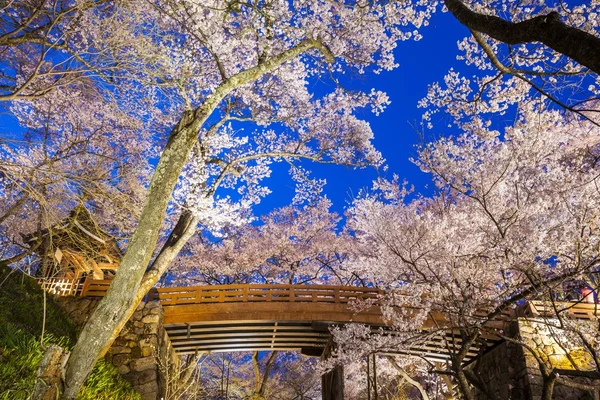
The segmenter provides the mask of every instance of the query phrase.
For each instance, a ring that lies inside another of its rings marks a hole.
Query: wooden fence
[[[319,285],[263,284],[237,284],[233,285],[201,286],[178,287],[152,289],[148,295],[148,300],[156,300],[165,306],[214,303],[255,302],[329,303],[338,304],[345,304],[355,300],[364,300],[371,299],[376,305],[378,295],[383,294],[382,290],[370,288],[343,286]],[[40,280],[42,287],[50,293],[60,296],[104,297],[111,283],[111,280],[97,280],[87,277],[84,281],[65,278],[55,278]]]
[[[165,288],[154,289],[149,295],[149,300],[157,300],[164,306],[216,303],[257,302],[323,303],[344,304],[356,300],[365,300],[370,299],[376,304],[378,295],[383,293],[382,290],[367,288],[343,286],[315,285],[267,284],[238,284],[234,285],[200,286]]]
[[[554,302],[533,300],[528,303],[525,312],[525,316],[530,317],[555,318],[557,312],[559,312],[565,316],[576,319],[597,319],[600,315],[600,304],[583,302]]]
[[[39,279],[38,282],[42,288],[51,294],[58,296],[71,296],[94,297],[101,297],[105,296],[111,283],[111,280],[95,280],[90,277],[83,279],[62,278],[56,277],[57,278]]]

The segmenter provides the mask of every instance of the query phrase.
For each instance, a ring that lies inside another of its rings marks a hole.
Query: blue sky
[[[347,81],[350,89],[362,89],[368,92],[373,88],[387,93],[391,101],[385,112],[377,116],[367,111],[362,115],[371,125],[375,135],[375,145],[383,155],[389,168],[385,175],[391,177],[394,173],[414,185],[417,191],[423,193],[431,193],[431,187],[426,188],[431,179],[408,160],[417,153],[415,147],[421,139],[412,127],[419,124],[423,110],[417,107],[417,102],[427,94],[428,84],[441,80],[451,67],[459,71],[464,70],[464,63],[456,59],[457,53],[457,42],[469,34],[468,30],[454,19],[450,13],[436,13],[430,21],[430,25],[422,30],[423,38],[419,41],[399,42],[395,52],[399,67],[392,71],[385,71],[378,75],[370,73]],[[325,194],[332,200],[335,211],[341,213],[353,198],[364,188],[369,188],[379,172],[373,168],[361,169],[354,169],[341,166],[305,164],[313,171],[314,177],[327,179]],[[287,163],[276,166],[269,184],[273,192],[254,209],[257,216],[276,208],[289,204],[294,192],[294,183],[289,177]],[[20,135],[22,131],[3,106],[0,110],[0,136]],[[434,135],[443,135],[444,131],[434,131]],[[444,123],[436,125],[443,129]]]
[[[365,112],[364,116],[370,123],[375,135],[375,145],[382,153],[389,168],[385,175],[391,177],[395,173],[413,185],[418,192],[431,194],[430,178],[408,160],[416,154],[416,146],[421,140],[413,126],[418,125],[424,110],[417,107],[417,102],[427,94],[428,84],[441,80],[451,67],[459,71],[464,69],[464,62],[456,59],[458,53],[457,42],[469,34],[468,30],[457,21],[448,13],[436,13],[429,26],[422,31],[423,37],[420,41],[399,42],[395,52],[398,67],[394,70],[376,75],[370,74],[348,83],[354,88],[362,88],[368,92],[372,88],[386,92],[390,98],[391,102],[386,111],[378,116]],[[332,200],[334,210],[341,213],[351,200],[364,188],[369,188],[379,172],[373,168],[363,169],[353,169],[341,166],[324,165],[310,165],[314,177],[328,179],[325,194]],[[270,185],[273,192],[255,209],[258,215],[274,208],[288,204],[293,194],[294,184],[287,175],[287,166],[282,165],[275,169]],[[444,135],[443,131],[434,131],[434,135]],[[441,130],[446,125],[438,124]]]

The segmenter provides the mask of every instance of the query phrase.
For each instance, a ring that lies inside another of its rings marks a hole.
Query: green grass
[[[42,331],[42,324],[44,312],[44,294],[41,288],[34,279],[0,264],[0,324],[10,323],[24,331],[35,336],[40,336]],[[50,296],[46,296],[46,321],[45,332],[52,334],[55,338],[66,337],[68,341],[74,343],[76,336],[76,330],[69,318],[55,303]]]
[[[40,339],[42,328],[43,304],[43,292],[34,280],[16,272],[11,273],[7,267],[0,265],[0,400],[29,400],[35,384],[37,369],[42,360],[46,346],[53,343],[69,349],[75,342],[75,328],[70,320],[48,296],[46,305],[47,311],[45,332],[43,345]],[[76,399],[81,400],[140,400],[141,396],[131,388],[130,384],[122,378],[116,369],[104,360],[99,360]]]
[[[113,365],[103,359],[97,362],[91,374],[88,378],[84,387],[80,392],[77,398],[79,400],[111,400],[115,399],[132,400],[141,400],[141,395],[133,390],[128,382],[123,379]]]

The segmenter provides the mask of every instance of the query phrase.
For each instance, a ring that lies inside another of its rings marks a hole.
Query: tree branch
[[[471,10],[459,0],[444,0],[445,5],[459,22],[472,30],[484,33],[495,39],[508,44],[521,44],[535,42],[540,42],[552,49],[570,58],[600,75],[600,38],[594,36],[579,29],[571,27],[561,22],[559,14],[555,12],[538,16],[516,23],[510,22],[496,16],[480,14]]]

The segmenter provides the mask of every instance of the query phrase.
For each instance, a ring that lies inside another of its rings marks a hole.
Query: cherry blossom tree
[[[340,218],[337,214],[329,211],[331,204],[326,198],[322,198],[315,204],[288,206],[278,209],[262,217],[260,224],[247,224],[240,227],[229,226],[220,232],[221,237],[217,241],[199,234],[190,240],[178,258],[169,269],[169,280],[173,285],[198,284],[208,285],[242,283],[291,283],[295,284],[316,283],[343,285],[362,285],[361,277],[343,267],[347,255],[352,249],[352,238],[337,232]]]
[[[157,280],[200,224],[209,228],[241,215],[266,192],[257,182],[268,175],[265,158],[293,162],[298,159],[354,165],[380,162],[379,155],[369,144],[372,134],[368,124],[354,117],[354,109],[367,107],[378,113],[388,100],[381,92],[363,93],[338,89],[324,96],[310,95],[308,83],[320,76],[337,75],[345,71],[364,73],[371,70],[391,69],[395,66],[392,51],[397,40],[411,37],[404,32],[419,28],[431,11],[428,2],[342,5],[334,2],[262,3],[255,4],[219,2],[201,5],[185,1],[137,4],[143,11],[136,13],[137,23],[131,29],[139,36],[149,26],[164,30],[165,36],[154,30],[149,38],[166,55],[153,64],[159,73],[153,81],[171,102],[171,114],[180,115],[158,160],[138,223],[110,289],[84,328],[68,362],[64,398],[73,398],[98,356],[104,352],[144,294]],[[176,186],[175,198],[182,194],[185,209],[165,244],[146,271],[155,250],[169,201]],[[234,137],[235,126],[231,122],[253,121],[257,128],[245,138]],[[236,188],[241,196],[238,201],[217,196],[216,189]],[[294,174],[307,175],[298,165],[293,165]]]
[[[213,353],[204,357],[198,370],[198,381],[202,391],[195,394],[199,399],[217,399],[221,398],[238,399],[290,399],[294,398],[307,400],[320,398],[321,393],[320,378],[314,367],[316,363],[316,359],[303,356],[295,352],[271,351],[259,352]]]
[[[459,43],[459,58],[463,60],[468,68],[451,69],[442,82],[431,83],[428,95],[420,104],[425,110],[425,122],[430,125],[449,116],[460,128],[473,131],[479,129],[485,130],[491,119],[513,114],[517,104],[541,97],[549,99],[554,107],[565,109],[596,124],[600,123],[598,103],[599,68],[600,57],[598,51],[600,40],[598,21],[598,3],[588,2],[572,5],[561,1],[517,2],[500,0],[483,3],[474,1],[446,0],[442,3],[457,20],[469,29],[472,34]],[[432,117],[441,111],[440,119]]]
[[[503,312],[513,308],[522,301],[541,298],[556,299],[564,284],[578,280],[588,280],[597,272],[599,259],[597,166],[600,129],[593,123],[567,115],[562,111],[544,110],[541,104],[523,105],[521,120],[500,134],[491,131],[486,134],[467,132],[455,138],[441,139],[422,148],[416,163],[432,176],[438,192],[433,197],[411,196],[408,188],[397,181],[377,181],[374,192],[357,199],[349,213],[349,226],[363,246],[363,253],[352,262],[357,270],[369,274],[374,282],[390,289],[382,300],[384,317],[395,327],[394,335],[371,335],[379,348],[408,348],[437,330],[420,333],[429,314],[442,313],[446,321],[439,329],[457,329],[463,342],[450,351],[451,361],[448,371],[456,380],[464,398],[473,398],[472,385],[486,391],[475,375],[465,372],[462,364],[469,348],[485,333],[495,332],[489,324]],[[595,355],[594,341],[588,338],[586,346]],[[551,395],[553,380],[548,379],[546,398]],[[587,334],[576,335],[584,342]],[[358,333],[368,339],[372,333]],[[551,369],[545,373],[552,378]]]
[[[50,228],[65,217],[78,202],[86,202],[97,220],[105,229],[122,237],[130,235],[135,225],[145,194],[145,183],[152,172],[152,159],[157,156],[156,142],[160,143],[161,134],[173,121],[158,98],[156,86],[133,84],[150,80],[148,73],[157,62],[159,54],[149,43],[149,36],[137,35],[127,27],[135,25],[137,17],[134,9],[118,10],[105,1],[93,2],[16,1],[4,3],[0,27],[0,107],[11,116],[4,119],[0,141],[0,185],[3,195],[0,220],[3,254],[6,261],[15,262],[29,255],[32,249],[24,248],[19,235]]]
[[[152,117],[151,105],[132,102],[127,109],[105,101],[102,95],[92,88],[82,89],[77,96],[67,90],[57,89],[41,98],[27,103],[18,102],[10,109],[25,133],[13,132],[0,140],[0,184],[4,200],[0,208],[0,224],[3,258],[12,263],[28,256],[33,249],[23,245],[21,235],[51,228],[67,215],[80,202],[86,202],[93,211],[96,219],[106,229],[122,237],[131,233],[145,194],[143,183],[151,172],[150,160],[156,153],[149,133],[150,127],[163,123]],[[127,131],[129,141],[126,146],[122,145],[123,137],[112,134],[116,131]]]
[[[146,3],[21,1],[1,4],[5,12],[0,21],[0,99],[32,137],[26,146],[16,146],[27,135],[16,132],[10,141],[2,140],[0,186],[10,200],[1,205],[0,228],[13,247],[7,255],[20,257],[17,232],[49,226],[79,200],[95,204],[102,222],[128,237],[127,250],[109,292],[87,324],[68,362],[66,398],[73,398],[95,361],[108,347],[137,304],[199,229],[208,237],[236,229],[259,240],[270,241],[267,228],[242,228],[252,218],[251,209],[270,191],[265,183],[273,162],[288,162],[292,177],[299,183],[296,203],[311,202],[321,183],[306,170],[306,162],[337,163],[353,166],[380,165],[383,160],[371,144],[372,133],[369,124],[355,116],[364,108],[380,113],[389,101],[382,91],[360,92],[341,84],[344,74],[362,74],[395,68],[393,50],[397,41],[420,37],[420,29],[442,3],[425,1],[371,3],[367,2],[303,1],[293,3],[216,1],[200,4],[187,0],[162,0]],[[483,117],[485,113],[499,115],[541,95],[591,124],[581,123],[580,131],[591,130],[597,122],[598,80],[594,48],[597,38],[597,3],[569,8],[562,3],[492,1],[485,4],[447,0],[443,4],[474,33],[460,44],[466,62],[478,70],[470,80],[451,70],[444,84],[433,84],[422,104],[429,119],[441,109],[474,136],[464,140],[474,149],[485,146],[474,139],[478,134],[484,142],[497,136]],[[277,278],[301,279],[336,261],[338,250],[304,246],[304,255],[278,259],[289,270]],[[465,207],[472,192],[440,184],[440,197],[410,204],[415,214],[438,218],[450,203]],[[584,53],[547,35],[548,27],[569,33],[567,39],[583,37],[588,44]],[[247,272],[268,269],[270,274],[281,266],[265,265],[265,256],[244,266]],[[327,93],[311,93],[311,85],[323,78],[333,84]],[[205,242],[185,250],[205,254],[216,247]],[[518,116],[521,124],[530,123],[531,115],[542,111],[531,108]],[[359,269],[339,279],[348,283],[365,272]],[[564,24],[555,18],[557,9],[568,19]],[[567,118],[559,124],[579,124]],[[531,13],[547,15],[528,20]],[[563,142],[548,142],[561,148]],[[230,244],[223,242],[222,254]]]

